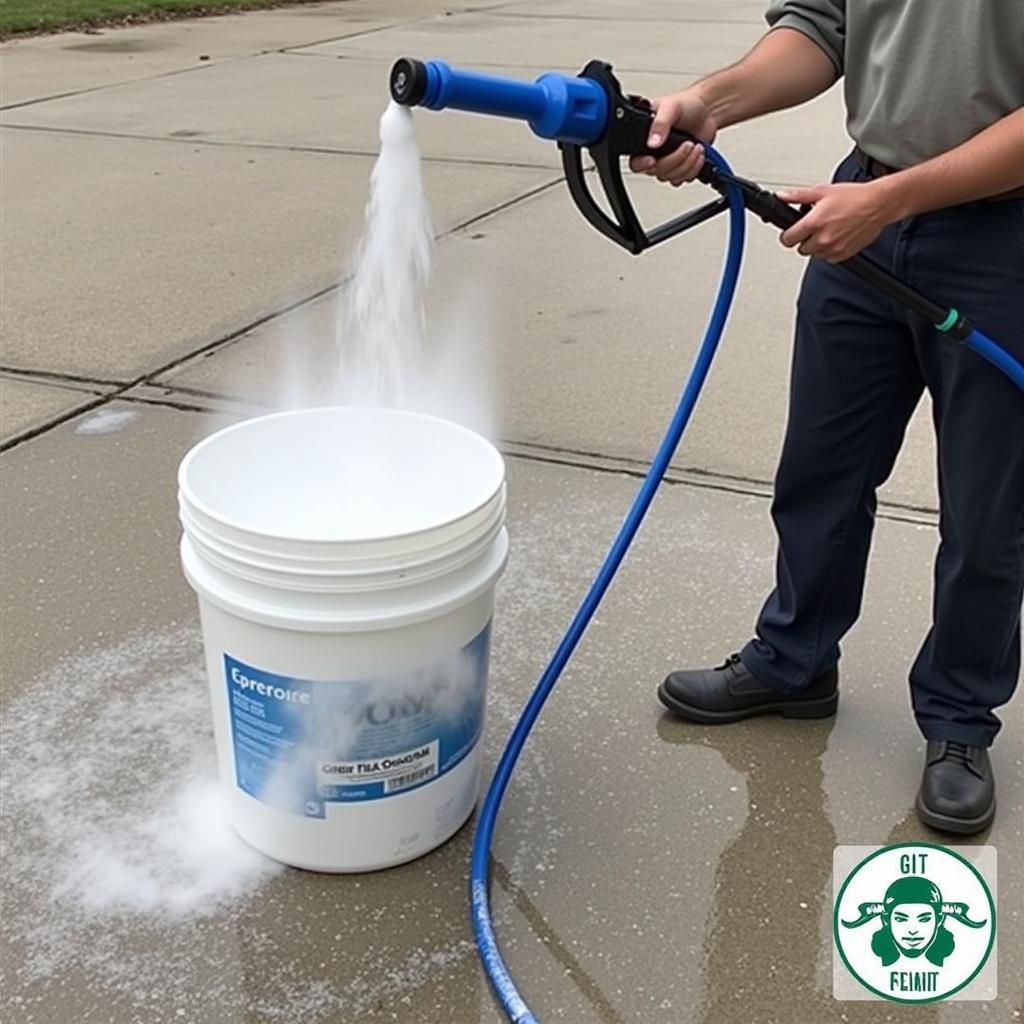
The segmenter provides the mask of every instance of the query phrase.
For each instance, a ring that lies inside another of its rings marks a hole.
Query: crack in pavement
[[[93,93],[141,82],[152,81],[183,74],[206,71],[220,64],[229,62],[230,58],[222,61],[203,63],[193,67],[180,68],[151,75],[77,89],[7,104],[0,105],[0,112],[17,109],[81,95]],[[254,55],[248,55],[244,58],[235,58],[240,60],[247,59]]]
[[[0,364],[0,376],[4,376],[14,379],[22,379],[28,382],[43,385],[62,386],[85,385],[91,388],[115,388],[121,386],[124,382],[120,380],[113,380],[42,369],[17,367]]]
[[[79,416],[92,411],[108,403],[114,395],[97,396],[94,401],[85,403],[57,416],[38,426],[13,435],[0,443],[0,453],[10,450],[63,424]]]
[[[0,129],[51,134],[150,142],[173,143],[182,145],[261,150],[375,159],[380,153],[375,150],[362,150],[298,144],[281,144],[253,141],[236,141],[197,136],[152,135],[103,129],[82,128],[5,122],[0,125]],[[548,164],[466,157],[424,156],[420,159],[425,163],[445,165],[449,164],[482,167],[505,167],[528,170],[555,170],[554,165]]]
[[[586,453],[528,442],[505,440],[498,443],[500,450],[509,458],[574,468],[589,469],[596,472],[642,479],[646,477],[651,463],[598,453]],[[771,482],[719,473],[713,470],[671,465],[662,479],[663,484],[729,493],[771,500],[774,491]],[[879,499],[876,518],[935,527],[938,521],[938,510],[931,507]]]
[[[238,412],[241,417],[247,410],[269,411],[275,408],[271,403],[254,398],[210,390],[149,381],[131,383],[115,393],[102,396],[100,401],[60,417],[62,423],[107,401],[118,400],[135,404],[167,407],[182,411],[206,414]],[[507,437],[494,440],[496,445],[507,458],[619,476],[644,479],[651,465],[641,459],[533,441],[522,441]],[[662,481],[665,485],[689,487],[770,500],[774,491],[771,481],[713,470],[697,466],[670,465]],[[929,506],[891,500],[879,499],[877,518],[916,525],[937,526],[938,510]],[[132,393],[140,388],[153,388],[160,394]],[[52,426],[46,424],[30,433],[37,436]],[[31,439],[19,436],[18,441]]]
[[[13,436],[0,442],[0,453],[10,450],[96,407],[125,397],[127,392],[138,387],[157,383],[157,378],[198,358],[230,345],[255,329],[301,308],[343,287],[353,279],[350,272],[338,280],[317,289],[311,293],[274,308],[234,330],[175,358],[130,380],[120,382],[95,402],[68,413],[59,415],[36,428]],[[434,235],[435,243],[452,236],[493,216],[544,193],[565,181],[560,175],[470,217]],[[21,370],[22,375],[33,371]],[[34,371],[46,374],[51,371]]]

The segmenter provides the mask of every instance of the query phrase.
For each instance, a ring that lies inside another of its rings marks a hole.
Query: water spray
[[[721,283],[694,366],[659,450],[595,579],[526,706],[501,757],[480,811],[472,856],[470,899],[478,953],[498,999],[512,1024],[538,1024],[504,964],[493,927],[489,899],[490,854],[499,808],[522,748],[547,699],[601,601],[648,510],[693,411],[722,334],[738,280],[743,248],[746,209],[780,230],[793,226],[809,209],[794,207],[754,182],[736,176],[716,149],[705,144],[706,161],[697,178],[720,194],[717,199],[648,230],[635,212],[622,176],[622,158],[640,155],[663,157],[694,137],[674,129],[663,146],[652,150],[647,143],[654,112],[644,98],[624,94],[610,64],[593,60],[575,77],[549,72],[531,83],[452,68],[444,62],[401,59],[394,64],[390,78],[391,95],[398,104],[440,110],[448,108],[526,121],[535,135],[558,142],[563,169],[572,198],[585,219],[604,236],[636,255],[723,213],[728,213],[730,232]],[[926,318],[939,331],[991,362],[1024,391],[1024,367],[1010,353],[972,325],[956,308],[932,300],[869,258],[859,254],[840,264],[902,306]],[[601,208],[590,189],[584,163],[584,149],[593,160],[610,215]]]

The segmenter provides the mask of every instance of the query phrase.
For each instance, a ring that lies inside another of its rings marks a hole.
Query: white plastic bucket
[[[270,415],[236,424],[200,442],[184,459],[178,472],[182,562],[186,577],[198,594],[221,775],[229,821],[248,844],[285,864],[321,871],[363,871],[389,867],[421,856],[450,838],[471,814],[478,795],[494,587],[508,556],[503,458],[491,444],[468,429],[434,417],[385,409],[327,408]]]

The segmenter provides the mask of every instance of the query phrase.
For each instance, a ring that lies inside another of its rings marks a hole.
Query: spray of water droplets
[[[433,232],[422,180],[421,164],[411,111],[392,102],[380,120],[380,154],[371,176],[371,193],[366,212],[366,228],[358,253],[356,274],[348,294],[347,311],[338,321],[338,342],[341,359],[340,394],[345,403],[407,408],[415,381],[421,376],[425,322],[422,294],[432,268]]]

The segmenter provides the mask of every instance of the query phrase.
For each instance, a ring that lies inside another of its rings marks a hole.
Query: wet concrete
[[[370,158],[302,149],[369,150],[387,62],[406,51],[508,70],[521,78],[600,56],[630,69],[628,86],[653,94],[732,59],[758,30],[763,5],[737,0],[574,0],[442,4],[436,0],[354,0],[326,5],[4,45],[4,103],[40,100],[5,114],[4,145],[4,361],[35,376],[3,379],[0,627],[3,884],[0,888],[0,1018],[7,1024],[359,1024],[500,1024],[474,954],[465,903],[471,826],[426,859],[376,876],[330,877],[285,870],[252,876],[250,891],[193,905],[189,914],[96,907],[72,880],[90,842],[105,851],[126,822],[148,819],[189,769],[213,778],[213,747],[194,598],[178,570],[174,469],[193,441],[262,403],[289,406],[328,396],[337,298],[332,291],[284,316],[280,308],[342,276],[364,200]],[[529,743],[500,822],[494,865],[496,923],[510,966],[541,1020],[584,1024],[1019,1023],[1024,971],[1021,701],[1009,706],[994,757],[1001,811],[992,832],[965,842],[999,848],[999,997],[992,1002],[913,1007],[831,1000],[831,858],[834,845],[947,839],[920,827],[912,810],[923,746],[910,715],[905,673],[927,628],[934,547],[932,449],[922,411],[881,511],[862,620],[844,646],[841,714],[831,723],[756,721],[717,730],[664,717],[653,688],[672,666],[716,662],[745,640],[773,573],[768,484],[784,413],[791,302],[801,263],[751,220],[751,256],[725,346],[685,446],[628,561]],[[721,258],[719,225],[633,261],[582,224],[561,189],[533,194],[552,178],[552,151],[517,126],[424,114],[427,188],[443,229],[474,221],[441,242],[430,324],[459,324],[477,412],[491,410],[484,379],[495,379],[491,428],[507,439],[513,555],[498,595],[485,766],[488,770],[620,521],[692,352]],[[772,182],[822,180],[845,147],[837,89],[808,107],[729,132],[722,147],[743,173]],[[643,212],[664,216],[701,197],[639,186]]]
[[[1020,848],[1021,760],[1012,740],[994,748],[1002,814],[985,841],[1001,849],[1001,996],[993,1004],[910,1008],[832,1001],[829,988],[831,856],[835,844],[935,839],[911,811],[922,748],[908,709],[904,673],[926,625],[931,527],[882,519],[877,530],[880,573],[872,580],[864,619],[846,645],[841,713],[833,723],[758,721],[719,730],[688,725],[663,717],[652,690],[667,668],[717,658],[743,639],[773,571],[766,500],[682,485],[665,487],[630,558],[530,742],[506,805],[495,851],[495,908],[507,958],[543,1021],[729,1024],[751,1021],[1013,1021],[1020,999],[1022,869],[1009,851]],[[90,912],[73,894],[56,901],[50,884],[63,868],[43,819],[29,814],[3,822],[10,866],[5,891],[4,1019],[14,1022],[324,1022],[375,1020],[495,1024],[498,1020],[470,946],[465,887],[470,830],[415,864],[367,877],[329,877],[288,870],[263,881],[250,895],[200,917]],[[166,681],[192,688],[197,746],[212,748],[193,598],[178,569],[173,471],[185,450],[224,417],[118,402],[107,413],[129,413],[108,430],[89,430],[90,413],[4,455],[3,655],[6,776],[42,742],[95,747],[103,677],[117,685],[110,699],[139,692],[167,700]],[[509,462],[513,556],[499,591],[486,754],[489,765],[588,580],[637,483],[629,476],[514,457]],[[126,774],[155,773],[157,751],[126,732],[126,750],[113,756],[103,797],[116,803]],[[1009,736],[1023,725],[1019,703],[1005,714]],[[25,808],[25,794],[7,792],[5,813]]]

